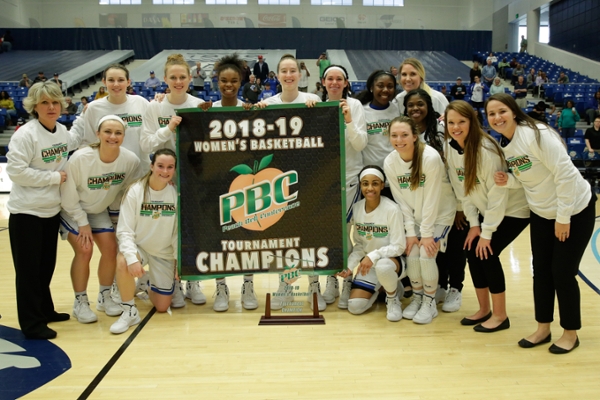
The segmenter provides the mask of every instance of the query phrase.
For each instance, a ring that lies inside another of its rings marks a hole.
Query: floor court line
[[[108,373],[122,355],[156,312],[156,308],[154,306],[148,314],[137,327],[111,358],[98,374],[78,398],[78,400],[84,400],[88,398]]]

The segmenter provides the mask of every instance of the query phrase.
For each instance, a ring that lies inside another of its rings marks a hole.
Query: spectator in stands
[[[569,79],[568,76],[565,75],[564,71],[561,71],[560,74],[559,79],[558,77],[557,83],[561,84],[565,84],[569,83]]]
[[[525,72],[525,71],[522,65],[521,64],[517,64],[516,68],[514,68],[512,72],[511,83],[514,86],[517,81],[519,76],[523,76],[524,78]]]
[[[276,93],[280,93],[281,86],[274,71],[269,72],[269,77],[265,80],[260,82],[265,86],[266,86],[267,81],[270,85],[271,90],[272,90]]]
[[[301,62],[300,65],[300,71],[301,75],[299,83],[299,91],[307,93],[308,89],[308,79],[310,76],[310,72],[306,66],[305,62]]]
[[[254,76],[255,75],[256,79],[262,82],[267,78],[270,70],[268,65],[264,60],[263,56],[259,54],[258,59],[258,61],[254,64],[253,71]]]
[[[320,82],[316,82],[316,89],[311,92],[314,94],[315,94],[321,98],[322,98],[323,94],[322,85]]]
[[[194,97],[198,97],[198,92],[193,87],[188,87],[187,91],[185,92],[189,95]]]
[[[95,96],[94,100],[97,100],[108,96],[108,94],[106,91],[104,86],[100,86],[98,91]]]
[[[519,64],[516,59],[516,58],[513,57],[511,61],[510,62],[510,68],[514,68],[513,69],[517,67],[518,64],[519,66]]]
[[[246,60],[243,60],[242,79],[242,83],[241,81],[242,87],[247,83],[250,81],[250,77],[252,74],[252,72],[247,64]]]
[[[543,87],[546,82],[547,84],[547,78],[544,72],[540,70],[538,73],[534,84],[533,93],[534,96],[543,96]]]
[[[30,88],[33,83],[28,77],[27,74],[23,74],[22,77],[22,78],[19,82],[19,87],[23,87]]]
[[[84,112],[86,107],[88,103],[88,98],[85,96],[81,97],[81,101],[77,108],[76,115],[80,115]]]
[[[593,127],[588,128],[585,133],[585,137],[586,149],[592,155],[596,151],[600,150],[600,115],[594,119],[593,123]]]
[[[527,85],[525,82],[523,75],[519,75],[517,81],[514,85],[514,93],[516,102],[518,106],[522,109],[527,107],[527,103],[526,99],[527,95]]]
[[[464,98],[467,93],[467,88],[462,82],[462,78],[457,76],[456,80],[456,84],[451,87],[451,94],[454,100],[463,100]]]
[[[395,78],[396,80],[396,92],[399,93],[403,90],[402,89],[400,82],[400,78],[398,68],[391,66],[390,69],[390,71]]]
[[[137,94],[132,86],[128,86],[126,92],[129,95],[135,95]]]
[[[526,52],[527,50],[527,39],[526,39],[523,34],[521,37],[520,49],[520,53]]]
[[[14,101],[10,97],[7,91],[0,91],[0,109],[6,109],[7,114],[8,118],[6,118],[5,125],[8,126],[12,125],[12,119],[17,119],[17,112],[15,108]]]
[[[11,30],[6,30],[5,33],[2,38],[2,43],[1,50],[4,52],[8,52],[12,50],[13,42],[14,44],[14,39],[11,34]]]
[[[494,79],[497,75],[497,73],[496,68],[492,65],[492,61],[491,61],[488,56],[487,64],[483,67],[482,71],[483,83],[485,83],[489,88],[493,83]]]
[[[567,139],[574,136],[576,124],[576,122],[580,120],[580,117],[577,111],[576,111],[574,102],[571,100],[567,100],[566,104],[562,111],[561,115],[558,120],[558,125],[563,137]]]
[[[40,82],[45,82],[47,79],[44,74],[44,72],[40,71],[39,73],[38,71],[38,76],[35,78],[33,82],[34,84]]]
[[[275,95],[276,93],[271,87],[271,83],[267,80],[265,83],[265,87],[263,91],[261,93],[259,97],[259,100],[264,100]]]
[[[528,89],[533,89],[535,85],[536,74],[534,68],[531,68],[529,71],[528,75],[527,73],[526,81]]]
[[[328,60],[326,52],[323,52],[318,59],[317,58],[316,64],[319,68],[319,79],[323,79],[323,73],[327,67],[329,67],[331,64],[330,60]]]
[[[65,97],[65,102],[66,100],[67,107],[62,110],[62,114],[65,115],[75,115],[77,112],[77,106],[72,102],[72,98],[70,97]]]
[[[216,92],[217,90],[218,92],[218,67],[219,63],[217,62],[215,62],[213,66],[213,69],[211,75],[211,90]]]
[[[470,84],[472,84],[475,82],[474,78],[475,76],[479,76],[481,79],[482,74],[481,67],[480,69],[479,62],[475,61],[473,64],[473,66],[470,71]]]
[[[600,89],[595,94],[593,98],[589,100],[586,104],[586,120],[589,125],[594,121],[596,117],[600,115]]]
[[[149,89],[155,89],[161,85],[160,79],[156,78],[154,71],[150,71],[150,77],[146,80],[144,84],[144,88]]]
[[[407,58],[402,63],[399,68],[401,79],[402,92],[395,97],[401,114],[404,112],[404,97],[409,91],[420,88],[426,91],[431,97],[434,110],[442,116],[448,104],[448,101],[444,95],[438,91],[431,88],[426,82],[426,72],[422,63],[417,58]]]
[[[260,92],[258,85],[256,82],[256,78],[253,74],[249,76],[249,81],[245,84],[242,91],[242,95],[245,101],[249,103],[253,104],[257,103]]]
[[[499,76],[503,79],[507,79],[505,72],[506,69],[510,67],[510,64],[508,63],[506,58],[502,58],[504,59],[502,61],[498,63],[498,70]]]
[[[488,57],[486,58],[486,62],[489,61],[493,64],[497,63],[498,61],[497,57],[492,53],[494,52],[490,52]]]
[[[489,91],[490,95],[492,95],[496,93],[503,93],[505,92],[505,88],[503,85],[501,80],[499,76],[495,78],[494,81],[493,85],[490,87]]]
[[[207,76],[206,77],[206,72],[202,70],[201,63],[201,62],[197,61],[195,67],[192,68],[193,83],[193,87],[195,91],[199,91],[204,90],[204,82]]]
[[[442,85],[440,89],[440,91],[446,98],[448,102],[451,102],[453,99],[451,95],[447,93],[447,89],[446,85]]]
[[[545,111],[546,107],[544,102],[540,102],[534,106],[532,110],[526,114],[536,120],[543,122],[543,123],[547,124],[547,120]]]
[[[62,92],[63,85],[62,87],[63,83],[62,80],[59,79],[59,75],[58,73],[54,73],[53,76],[54,77],[50,79],[50,81],[58,85]]]
[[[471,84],[469,89],[470,93],[470,100],[471,104],[477,113],[477,116],[480,123],[483,127],[483,119],[481,110],[484,106],[484,93],[488,92],[489,88],[481,82],[480,78],[476,76],[475,79],[475,83]]]

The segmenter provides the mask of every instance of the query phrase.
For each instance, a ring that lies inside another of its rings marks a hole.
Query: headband
[[[108,120],[113,120],[118,121],[122,124],[124,129],[128,128],[127,127],[127,125],[119,116],[115,115],[106,115],[100,119],[98,123],[97,130],[99,130],[102,123]]]
[[[381,181],[385,181],[385,179],[382,173],[378,169],[374,168],[365,168],[360,174],[359,180],[361,180],[367,175],[374,175],[381,179]]]
[[[332,66],[328,68],[327,69],[324,74],[324,78],[326,77],[329,71],[336,70],[340,71],[346,80],[348,79],[348,78],[345,72],[342,68],[336,66]]]

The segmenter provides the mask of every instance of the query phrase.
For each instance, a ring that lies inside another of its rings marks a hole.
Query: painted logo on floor
[[[71,368],[71,363],[66,353],[52,342],[45,340],[26,340],[20,330],[0,325],[0,383],[0,400],[19,398],[35,390],[56,378]]]

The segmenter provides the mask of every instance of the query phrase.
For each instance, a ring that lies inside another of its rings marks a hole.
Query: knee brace
[[[370,299],[362,298],[354,298],[348,300],[348,310],[351,314],[358,315],[362,314],[366,311],[371,307],[372,303],[370,303]]]
[[[374,267],[378,280],[386,291],[387,292],[392,292],[396,291],[398,280],[398,275],[396,271],[396,265],[391,259],[387,258],[383,258],[378,261]]]

